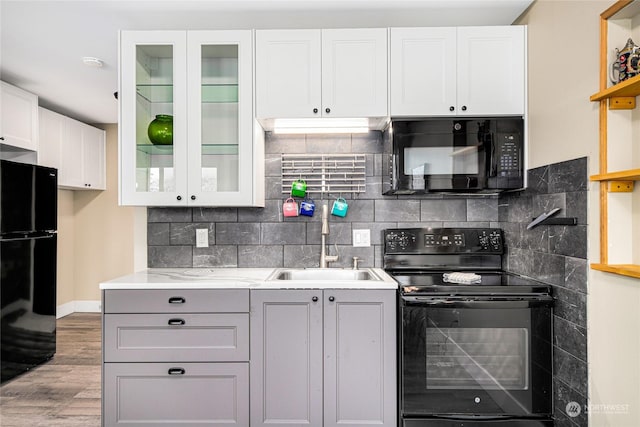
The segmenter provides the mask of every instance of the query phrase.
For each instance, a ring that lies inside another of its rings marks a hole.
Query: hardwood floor
[[[4,427],[51,427],[55,426],[74,427],[100,427],[101,405],[100,375],[101,353],[101,317],[99,313],[76,313],[57,320],[57,348],[55,356],[48,362],[0,386],[0,425]]]

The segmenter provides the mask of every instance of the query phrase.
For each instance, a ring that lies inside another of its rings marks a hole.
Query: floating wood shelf
[[[607,99],[622,97],[634,97],[640,94],[640,74],[622,82],[594,94],[590,98],[591,101],[599,101]]]
[[[591,266],[592,269],[616,274],[626,276],[637,278],[640,278],[640,265],[632,264],[611,264],[613,265],[605,264],[600,264],[592,263]]]
[[[640,181],[640,169],[631,169],[629,170],[610,172],[601,174],[593,175],[590,178],[591,181]]]

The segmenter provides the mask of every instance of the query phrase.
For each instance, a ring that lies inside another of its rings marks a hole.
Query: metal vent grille
[[[282,154],[281,159],[282,185],[282,193],[290,194],[293,181],[300,179],[305,181],[307,185],[307,193],[361,193],[366,191],[366,159],[365,154],[318,154],[314,155],[304,154]]]

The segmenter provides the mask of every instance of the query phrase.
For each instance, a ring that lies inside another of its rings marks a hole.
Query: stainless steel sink
[[[369,269],[354,270],[344,269],[319,268],[317,269],[280,269],[275,271],[268,280],[310,281],[309,280],[319,281],[323,280],[328,281],[380,281],[382,279]]]

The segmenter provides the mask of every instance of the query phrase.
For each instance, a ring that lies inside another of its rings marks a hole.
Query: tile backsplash
[[[318,267],[320,257],[320,204],[331,202],[341,196],[346,198],[349,206],[347,216],[343,218],[330,215],[330,251],[333,255],[337,244],[339,260],[331,266],[346,267],[352,265],[352,257],[358,256],[363,267],[382,267],[382,230],[386,228],[420,226],[498,226],[498,196],[489,196],[482,198],[465,198],[437,195],[426,198],[403,198],[382,195],[383,151],[381,131],[372,131],[365,135],[328,136],[294,135],[283,136],[267,133],[265,147],[266,199],[264,208],[148,208],[148,267]],[[296,153],[363,153],[366,157],[366,192],[352,195],[333,193],[323,195],[311,194],[317,204],[314,217],[283,217],[282,204],[286,197],[281,191],[281,155]],[[371,234],[371,247],[352,247],[352,233],[354,229],[369,229]],[[195,248],[195,228],[208,228],[210,248]]]
[[[278,136],[267,133],[265,148],[266,203],[264,208],[148,208],[148,267],[318,267],[320,257],[320,204],[331,202],[341,195],[348,199],[349,209],[346,217],[330,216],[330,253],[334,254],[336,244],[340,258],[331,266],[348,267],[356,255],[363,267],[382,267],[382,229],[398,227],[498,227],[504,229],[506,250],[503,269],[551,284],[556,302],[554,320],[554,393],[556,426],[587,426],[586,413],[570,418],[565,412],[566,405],[573,401],[587,406],[587,340],[586,335],[587,263],[587,159],[583,158],[528,170],[528,187],[525,191],[504,193],[500,196],[472,197],[439,195],[398,197],[382,195],[383,156],[381,132],[371,132],[366,135],[326,136]],[[353,195],[325,194],[323,198],[315,194],[316,210],[314,217],[283,217],[282,204],[286,197],[281,191],[280,162],[282,153],[364,153],[366,157],[366,192]],[[562,208],[557,217],[577,217],[577,226],[558,226],[542,225],[527,231],[526,225],[535,217],[556,207]],[[352,247],[352,231],[356,229],[370,229],[371,247]],[[210,247],[195,248],[195,231],[198,227],[208,229]]]
[[[581,158],[528,170],[528,187],[525,191],[502,194],[499,201],[499,226],[504,230],[506,253],[503,262],[503,268],[508,271],[530,277],[552,285],[555,302],[554,313],[554,393],[556,426],[587,426],[587,416],[584,411],[572,418],[566,414],[566,406],[571,402],[578,402],[583,408],[587,407],[588,386],[587,367],[587,189],[588,180],[587,158]],[[556,217],[577,217],[577,226],[543,225],[527,230],[526,226],[535,217],[556,207],[562,208]]]

